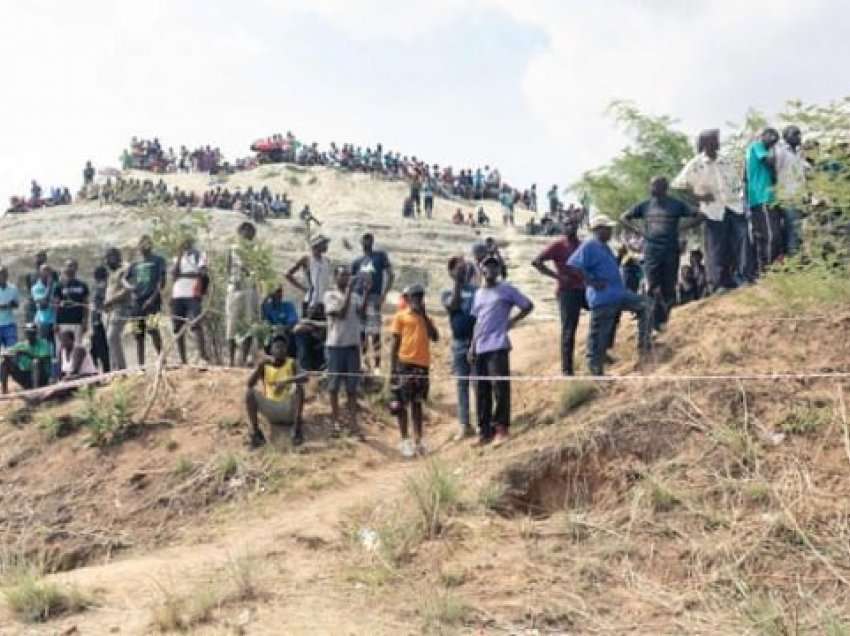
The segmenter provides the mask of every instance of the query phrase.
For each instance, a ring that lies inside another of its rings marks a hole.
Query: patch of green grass
[[[762,636],[786,636],[799,632],[787,620],[779,601],[767,595],[757,595],[749,598],[744,608],[744,613],[756,633]]]
[[[506,492],[507,488],[504,482],[498,481],[488,481],[480,490],[478,494],[478,501],[480,505],[489,510],[493,510],[497,509],[503,498]]]
[[[558,413],[562,418],[595,398],[598,392],[597,388],[592,382],[568,382],[561,393],[559,401]]]
[[[797,435],[808,435],[829,424],[832,418],[832,412],[831,408],[807,404],[795,404],[779,424],[780,429],[785,433]]]
[[[743,494],[746,499],[752,503],[765,504],[770,502],[771,498],[771,494],[768,485],[762,482],[748,482],[743,489]]]
[[[215,471],[216,476],[219,482],[224,482],[236,476],[241,470],[243,463],[242,457],[233,452],[227,452],[220,455],[216,460]]]
[[[27,573],[18,576],[16,581],[3,589],[2,593],[7,606],[16,619],[28,623],[44,622],[62,615],[83,611],[91,605],[91,600],[75,588],[64,588],[54,583],[44,581],[34,574]]]
[[[130,402],[128,393],[125,386],[121,382],[117,382],[113,385],[111,394],[105,398],[98,398],[94,387],[87,387],[83,394],[84,403],[81,411],[74,416],[81,427],[87,430],[87,442],[90,446],[103,447],[117,444],[131,436],[136,428],[130,417]]]
[[[652,480],[649,489],[650,501],[655,512],[668,512],[672,510],[681,503],[680,498],[668,487],[665,484]]]
[[[68,436],[80,428],[80,424],[76,419],[69,415],[56,415],[47,413],[37,416],[36,420],[36,424],[39,429],[43,431],[50,440],[54,440]]]
[[[423,533],[426,538],[432,538],[440,534],[445,520],[449,513],[457,506],[459,499],[459,485],[456,476],[452,474],[445,464],[433,458],[418,475],[408,478],[406,482],[406,488],[414,501]]]
[[[447,626],[452,627],[460,625],[472,615],[472,608],[456,595],[447,590],[441,590],[423,598],[421,610],[425,629],[430,632],[438,631]]]
[[[757,307],[781,311],[785,314],[811,314],[814,308],[824,308],[845,304],[850,295],[850,277],[846,276],[846,271],[832,269],[822,266],[813,266],[789,271],[774,270],[761,279],[758,286],[750,289],[740,296],[741,300]]]
[[[178,459],[173,470],[174,477],[184,478],[191,474],[195,468],[195,463],[187,457],[183,456]]]

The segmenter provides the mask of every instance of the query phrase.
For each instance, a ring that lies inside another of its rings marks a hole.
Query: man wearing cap
[[[586,296],[591,312],[591,321],[587,349],[588,366],[592,375],[602,375],[605,353],[611,341],[611,335],[621,311],[628,311],[636,315],[638,326],[638,350],[643,354],[651,349],[649,314],[649,303],[646,298],[626,289],[622,280],[616,257],[608,246],[615,223],[604,215],[596,215],[591,223],[593,238],[584,241],[568,261],[568,265],[582,271],[586,287]]]
[[[325,255],[328,249],[329,239],[320,233],[310,241],[310,253],[301,257],[286,273],[287,281],[305,294],[302,310],[302,315],[307,315],[314,307],[323,306],[324,293],[330,288],[330,264]],[[299,271],[303,271],[304,283],[299,281],[296,275]]]
[[[564,237],[548,245],[532,262],[533,267],[545,276],[555,279],[561,326],[561,351],[562,373],[568,377],[574,374],[573,362],[575,337],[582,307],[586,307],[584,284],[580,272],[568,266],[567,262],[572,254],[577,250],[581,243],[578,237],[578,225],[574,217],[567,217],[562,223]],[[554,270],[547,266],[547,261],[554,264]]]
[[[373,371],[377,376],[380,372],[382,315],[381,311],[388,293],[392,287],[395,277],[390,260],[386,252],[374,249],[374,236],[370,233],[365,233],[361,239],[363,255],[352,262],[351,273],[355,278],[355,292],[366,298],[366,315],[363,324],[362,339],[362,353],[364,362],[368,364],[368,352],[370,340],[373,353],[374,364]]]
[[[662,330],[666,324],[675,301],[680,259],[679,228],[681,218],[694,218],[696,221],[680,229],[686,230],[702,222],[702,217],[696,217],[693,211],[683,202],[668,195],[668,183],[666,177],[658,176],[652,179],[650,185],[650,198],[636,205],[622,217],[621,222],[625,228],[645,237],[644,265],[648,294],[653,301],[652,318],[653,327],[657,330]],[[636,219],[645,221],[642,229],[635,224]]]
[[[242,222],[237,229],[238,241],[228,250],[226,265],[228,282],[225,305],[226,323],[225,328],[229,349],[229,357],[230,367],[235,366],[237,344],[241,353],[241,366],[245,366],[254,341],[248,329],[259,319],[259,296],[254,275],[243,261],[243,251],[252,248],[256,232],[255,226],[249,222]]]
[[[422,440],[423,430],[423,402],[427,399],[429,388],[430,342],[437,342],[439,334],[424,306],[424,287],[418,283],[406,288],[402,294],[408,306],[394,316],[391,327],[392,338],[391,363],[393,383],[397,388],[400,405],[396,413],[401,437],[401,453],[406,458],[410,458],[417,454],[424,455],[428,452]],[[408,420],[408,405],[413,426],[413,442],[409,439]]]
[[[736,272],[743,275],[749,252],[749,242],[747,222],[742,203],[742,184],[738,170],[730,161],[719,155],[719,130],[714,129],[701,132],[697,141],[697,155],[690,159],[670,185],[677,190],[688,190],[699,203],[700,213],[705,217],[704,242],[707,259],[707,277],[711,292],[722,291],[736,287]]]
[[[51,342],[38,336],[38,327],[33,323],[26,323],[24,330],[25,340],[5,350],[0,356],[0,386],[3,394],[8,393],[8,382],[9,376],[25,390],[48,385],[51,373],[52,348]]]
[[[470,420],[470,382],[469,377],[473,374],[468,358],[476,318],[471,313],[476,288],[470,281],[470,265],[460,256],[454,256],[448,260],[448,270],[453,283],[453,288],[442,293],[441,300],[448,313],[452,337],[452,372],[457,378],[457,411],[460,430],[455,437],[456,442],[471,436],[475,433]]]
[[[8,269],[4,266],[0,266],[0,349],[11,347],[17,343],[17,332],[15,316],[15,312],[19,306],[20,300],[17,287],[8,282]]]
[[[510,375],[510,356],[511,344],[508,333],[517,323],[530,314],[534,307],[532,301],[509,283],[499,281],[503,263],[496,255],[488,254],[481,262],[484,284],[475,294],[470,314],[476,318],[469,357],[474,361],[475,375],[480,378],[477,383],[477,410],[480,444],[486,444],[494,440],[497,446],[508,439],[510,423],[510,381],[504,378]],[[511,317],[514,306],[520,309],[519,313]]]

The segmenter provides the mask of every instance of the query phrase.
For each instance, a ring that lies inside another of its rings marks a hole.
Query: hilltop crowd
[[[220,172],[226,173],[254,168],[257,164],[253,158],[239,158],[231,164],[225,161],[220,148],[207,145],[198,147],[191,151],[185,146],[181,146],[177,153],[172,146],[165,150],[158,138],[144,140],[133,137],[128,148],[123,151],[121,158],[122,169],[127,170],[133,169],[161,173],[203,173],[216,174]]]

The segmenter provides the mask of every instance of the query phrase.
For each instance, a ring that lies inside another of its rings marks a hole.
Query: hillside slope
[[[171,628],[203,634],[627,633],[644,634],[846,634],[850,628],[850,437],[846,409],[848,382],[843,378],[735,379],[738,375],[850,372],[850,305],[844,297],[816,306],[798,283],[801,297],[790,298],[769,281],[761,286],[678,309],[643,379],[633,374],[618,382],[517,382],[514,388],[514,434],[510,443],[497,449],[450,443],[454,387],[437,376],[430,404],[428,435],[436,451],[431,461],[401,462],[394,451],[395,433],[380,401],[368,399],[370,443],[363,445],[326,439],[326,400],[320,396],[308,406],[310,441],[305,454],[292,454],[285,443],[261,456],[242,451],[230,420],[238,417],[243,372],[172,373],[175,394],[138,437],[105,451],[81,448],[83,430],[49,443],[35,427],[3,428],[5,507],[33,490],[49,499],[48,478],[69,465],[80,466],[70,480],[97,505],[90,517],[115,522],[110,531],[123,530],[127,545],[112,555],[95,551],[86,565],[51,577],[91,595],[96,606],[38,628],[7,622],[11,633],[150,633]],[[513,364],[516,374],[555,374],[557,326],[549,322],[516,331]],[[627,374],[634,369],[630,321],[625,320],[616,349],[613,374]],[[171,491],[200,493],[200,504],[165,498]],[[435,375],[449,370],[445,347],[438,347]],[[122,514],[121,509],[146,508],[139,518]],[[80,538],[73,527],[57,543]],[[726,379],[697,379],[704,374],[732,376]],[[162,535],[146,530],[149,519]],[[177,460],[186,453],[192,469]]]

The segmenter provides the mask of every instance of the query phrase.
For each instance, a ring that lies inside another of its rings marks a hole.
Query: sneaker
[[[400,450],[401,454],[404,458],[409,459],[413,458],[416,454],[416,450],[411,440],[407,439],[403,439],[400,444]]]
[[[509,440],[509,435],[508,430],[502,427],[498,427],[493,441],[493,446],[498,447],[502,445]]]
[[[416,445],[416,453],[420,456],[425,456],[428,454],[429,450],[427,446],[423,441],[419,441]]]
[[[266,439],[262,431],[258,430],[253,433],[249,439],[249,445],[251,449],[256,449],[260,448],[266,444]]]

